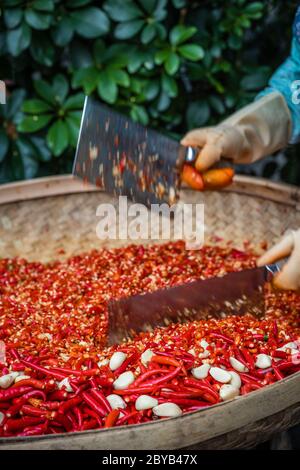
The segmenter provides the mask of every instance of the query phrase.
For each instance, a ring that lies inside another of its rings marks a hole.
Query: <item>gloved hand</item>
[[[290,255],[290,258],[284,266],[280,273],[277,274],[274,279],[274,285],[280,289],[291,290],[300,290],[300,229],[296,231],[291,231],[286,234],[281,241],[260,257],[257,263],[259,267],[268,264],[273,263]]]
[[[231,116],[215,127],[210,127],[195,129],[187,133],[181,142],[184,146],[200,147],[201,150],[195,164],[196,169],[201,172],[206,170],[219,161],[221,157],[232,160],[235,163],[251,163],[284,147],[288,142],[291,132],[292,123],[289,109],[283,96],[278,92],[273,92],[245,107]]]

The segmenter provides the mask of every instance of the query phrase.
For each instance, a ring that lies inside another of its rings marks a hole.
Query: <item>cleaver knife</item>
[[[174,140],[157,132],[132,121],[127,117],[101,104],[90,97],[86,97],[82,117],[75,159],[73,167],[73,175],[97,186],[114,195],[126,195],[133,200],[146,205],[165,203],[172,205],[178,198],[178,192],[180,188],[180,175],[182,167],[185,161],[190,163],[196,160],[199,149],[183,146]]]
[[[158,326],[166,326],[171,323],[199,320],[210,316],[220,318],[230,315],[242,315],[249,313],[258,318],[263,317],[265,312],[264,289],[266,282],[270,282],[275,274],[280,270],[280,263],[231,273],[221,276],[202,280],[198,280],[168,288],[162,289],[149,293],[142,294],[110,301],[108,305],[109,321],[108,341],[110,345],[121,342],[124,338],[129,338],[142,331],[149,331]]]

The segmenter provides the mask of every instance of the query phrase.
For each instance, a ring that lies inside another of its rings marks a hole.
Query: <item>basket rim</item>
[[[65,175],[51,176],[15,182],[0,185],[0,206],[4,204],[49,197],[88,192],[104,192],[102,189],[82,181],[70,174]],[[283,183],[273,182],[263,178],[252,177],[240,175],[235,175],[232,185],[222,190],[226,193],[234,193],[257,197],[279,203],[285,205],[293,206],[296,210],[300,210],[300,188],[296,186]],[[181,190],[195,193],[195,191],[183,185]]]
[[[102,429],[42,436],[22,437],[0,437],[0,447],[22,445],[26,446],[43,444],[55,447],[59,443],[63,442],[75,445],[82,439],[86,442],[91,438],[102,440],[107,444],[110,438],[117,446],[118,438],[124,440],[131,431],[132,440],[141,446],[135,448],[152,448],[143,443],[147,439],[138,436],[147,436],[156,448],[166,448],[162,439],[160,440],[156,431],[163,427],[164,433],[171,435],[170,448],[176,448],[177,442],[184,438],[184,446],[196,444],[235,430],[281,411],[288,407],[299,403],[300,389],[300,371],[276,383],[230,401],[220,403],[198,411],[185,414],[176,418],[168,419],[135,425],[126,425],[110,429]],[[45,177],[14,183],[5,184],[0,186],[0,206],[5,204],[50,197],[87,192],[103,192],[102,190],[91,185],[86,184],[70,175]],[[300,188],[282,183],[275,183],[264,179],[237,175],[234,179],[234,183],[224,191],[226,192],[242,194],[274,201],[284,205],[293,206],[296,210],[300,210]],[[190,426],[201,427],[201,423],[206,421],[204,438],[195,433],[194,437],[186,432]],[[223,425],[214,428],[213,424],[216,420]],[[232,418],[236,414],[244,414],[237,419]],[[251,409],[251,413],[245,413],[245,409]],[[182,188],[187,191],[193,191],[188,188]]]
[[[148,436],[154,436],[153,441],[156,441],[155,434],[155,428],[164,427],[164,433],[172,432],[175,429],[180,436],[180,429],[186,428],[189,429],[191,425],[200,420],[200,423],[206,419],[210,424],[220,419],[220,415],[226,411],[227,417],[231,417],[231,421],[226,423],[228,430],[219,432],[215,429],[205,426],[207,437],[202,441],[190,439],[188,436],[188,441],[185,446],[191,445],[217,437],[240,428],[249,424],[271,416],[287,408],[287,404],[284,401],[285,389],[295,387],[294,399],[289,401],[288,406],[299,404],[300,388],[300,372],[297,372],[277,382],[242,396],[210,406],[202,410],[186,413],[178,417],[132,425],[125,425],[108,429],[105,428],[85,431],[71,432],[49,435],[21,437],[5,437],[0,438],[0,446],[14,444],[18,445],[22,443],[26,444],[47,442],[55,444],[63,439],[73,441],[74,444],[82,438],[97,437],[115,438],[123,436],[127,432],[131,432],[131,436],[136,437],[144,431],[148,432]],[[252,409],[248,420],[243,419],[243,424],[236,425],[232,414],[241,412],[241,407]],[[263,402],[267,397],[268,402],[273,401],[277,398],[277,406],[275,406],[272,413],[264,412]],[[176,425],[180,423],[180,428]],[[143,448],[153,448],[148,446]],[[110,447],[113,449],[119,447]]]

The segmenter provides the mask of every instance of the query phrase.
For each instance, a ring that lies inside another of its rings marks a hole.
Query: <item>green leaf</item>
[[[186,4],[186,0],[172,0],[172,2],[175,8],[179,9],[184,7]]]
[[[67,6],[71,8],[75,8],[79,7],[84,6],[87,4],[91,3],[91,0],[67,0]]]
[[[31,43],[30,50],[31,54],[35,60],[39,63],[48,67],[50,67],[53,65],[55,56],[55,50],[50,40],[46,34],[40,33],[38,35],[36,32]]]
[[[31,141],[35,148],[38,159],[43,162],[47,162],[51,160],[51,153],[48,147],[47,147],[45,139],[34,135],[31,136]]]
[[[164,64],[166,72],[170,75],[174,75],[177,71],[180,65],[180,60],[177,54],[173,52],[172,52],[168,55],[167,59]]]
[[[94,7],[89,7],[87,8],[78,10],[71,13],[70,17],[72,21],[73,26],[76,32],[81,36],[88,38],[95,38],[106,34],[109,30],[110,24],[109,20],[107,16],[101,9]]]
[[[153,16],[157,22],[162,21],[166,18],[167,14],[166,6],[167,2],[167,0],[158,0],[157,3],[156,7],[153,13]]]
[[[118,85],[125,87],[129,87],[130,83],[129,75],[123,70],[119,69],[110,69],[109,71],[110,75],[116,83]]]
[[[177,25],[171,30],[170,35],[170,41],[172,45],[177,45],[181,44],[191,37],[197,32],[197,28],[192,26],[188,27],[187,27],[183,25]]]
[[[139,69],[146,59],[147,58],[147,54],[143,51],[138,48],[137,48],[130,51],[128,59],[128,70],[130,73],[134,73]]]
[[[181,56],[192,61],[197,61],[203,58],[204,56],[204,51],[202,47],[198,45],[194,44],[188,44],[179,47],[178,50]]]
[[[55,27],[51,29],[51,34],[54,42],[57,46],[61,46],[62,47],[68,44],[71,40],[73,36],[74,32],[71,20],[67,17],[62,17],[57,23]]]
[[[132,37],[136,35],[140,30],[144,24],[144,20],[132,20],[134,21],[123,22],[125,23],[120,23],[115,29],[114,34],[116,38],[121,39],[127,39]]]
[[[78,116],[73,113],[70,113],[66,118],[65,122],[66,122],[67,127],[69,136],[69,140],[70,144],[74,147],[76,147],[79,133],[80,124],[81,118],[80,120],[80,115]]]
[[[52,0],[35,0],[31,3],[31,7],[36,10],[42,11],[46,11],[50,12],[54,11],[54,1]]]
[[[67,147],[69,143],[69,135],[67,126],[65,122],[61,120],[59,120],[53,123],[48,131],[46,139],[47,139],[47,143],[51,151],[53,152],[54,156],[59,156]]]
[[[147,44],[152,41],[152,40],[156,35],[156,29],[154,24],[148,24],[143,30],[141,36],[141,40],[143,44]]]
[[[18,139],[15,144],[21,158],[23,166],[22,172],[23,174],[22,178],[28,179],[32,178],[36,175],[38,168],[38,163],[35,157],[37,157],[35,148],[27,138],[23,136]]]
[[[21,108],[22,103],[25,97],[25,90],[21,89],[16,89],[10,96],[8,100],[8,102],[6,106],[7,108],[6,115],[8,119],[12,119],[15,123],[15,119],[18,112]]]
[[[4,130],[0,129],[0,162],[2,162],[6,154],[9,147],[9,140]]]
[[[22,108],[23,111],[30,114],[38,114],[46,112],[51,110],[51,106],[47,103],[46,102],[39,99],[30,99],[24,101]]]
[[[16,27],[21,21],[23,14],[23,12],[21,8],[11,8],[13,9],[8,9],[3,11],[4,20],[7,27],[7,28],[12,29]]]
[[[111,19],[117,22],[123,22],[132,20],[140,17],[144,14],[142,12],[132,0],[107,0],[103,6],[104,10],[107,12]]]
[[[71,96],[64,102],[63,109],[67,110],[78,109],[82,109],[84,102],[84,94],[82,93],[78,93],[76,94]]]
[[[88,67],[77,70],[74,74],[72,81],[72,86],[76,88],[76,87],[81,86],[83,87],[85,93],[89,95],[92,91],[94,91],[97,86],[99,79],[99,71],[94,67]]]
[[[6,36],[8,52],[15,57],[19,55],[24,50],[29,46],[31,38],[31,31],[28,25],[23,22],[18,28],[8,31]]]
[[[52,105],[56,105],[55,99],[55,95],[52,88],[46,81],[41,79],[42,80],[35,80],[33,83],[34,88],[37,94],[47,102]]]
[[[98,88],[97,86],[99,96],[106,102],[110,103],[111,104],[115,102],[117,98],[118,90],[117,84],[116,83],[112,78],[112,76],[106,71],[102,71],[104,72],[100,72],[99,77]]]
[[[25,19],[28,24],[29,25],[33,28],[39,30],[44,30],[48,29],[50,25],[52,20],[52,16],[44,13],[37,12],[33,10],[29,9],[25,10]]]
[[[46,115],[26,115],[23,119],[21,123],[19,124],[18,129],[20,132],[24,132],[26,133],[31,132],[35,132],[41,129],[47,125],[50,121],[52,117],[53,116],[48,114],[48,115],[44,114]]]
[[[162,77],[162,88],[164,92],[168,94],[169,97],[173,98],[177,96],[178,92],[178,88],[177,83],[175,79],[165,74],[163,74]]]
[[[151,14],[156,6],[157,0],[140,0],[141,5],[142,5],[147,12]]]
[[[157,65],[161,65],[162,63],[166,61],[170,53],[170,49],[166,49],[168,48],[158,51],[155,55],[155,59],[154,57],[155,62]]]
[[[144,125],[147,125],[149,121],[149,118],[146,109],[142,106],[137,105],[133,106],[130,112],[130,116],[134,121],[139,122]]]
[[[259,90],[265,87],[266,86],[270,75],[270,71],[269,67],[261,67],[263,68],[259,69],[255,72],[246,76],[241,80],[240,85],[243,90],[250,91],[255,90],[253,91]]]
[[[223,102],[221,98],[217,96],[213,95],[212,95],[210,96],[209,97],[209,102],[212,108],[213,109],[219,114],[224,114],[225,112],[225,107]]]
[[[202,100],[192,102],[188,107],[187,111],[186,116],[188,127],[190,130],[192,128],[196,128],[202,126],[207,123],[208,120],[210,116],[210,109],[206,101]]]
[[[64,75],[60,74],[57,74],[54,78],[52,87],[55,97],[56,101],[59,103],[63,103],[68,93],[69,89],[68,81],[67,80]]]
[[[158,95],[160,86],[158,80],[156,80],[150,79],[152,80],[148,80],[145,85],[143,91],[143,93],[145,97],[148,101],[151,101]]]
[[[160,112],[164,112],[170,105],[170,99],[167,93],[166,93],[162,90],[158,99],[157,104],[157,110]]]

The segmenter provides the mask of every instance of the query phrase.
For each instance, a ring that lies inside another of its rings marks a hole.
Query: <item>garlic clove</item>
[[[262,353],[257,355],[255,364],[257,368],[264,369],[271,367],[272,363],[272,360],[270,356]]]
[[[126,360],[127,356],[128,355],[122,352],[118,351],[119,352],[114,352],[109,362],[109,366],[112,371],[114,371],[118,369],[123,363]]]
[[[231,379],[230,384],[234,387],[238,389],[240,389],[240,388],[242,384],[240,376],[237,372],[233,371],[229,371],[230,374],[232,378]]]
[[[113,383],[113,385],[114,389],[118,390],[122,390],[127,388],[134,382],[135,378],[134,374],[130,371],[129,371],[121,374]]]
[[[208,364],[202,364],[201,366],[194,368],[191,371],[192,375],[197,379],[203,379],[207,377],[208,375],[209,370],[211,366]]]
[[[125,402],[121,396],[115,394],[111,394],[106,397],[106,398],[110,405],[112,409],[125,409],[127,406],[126,402]]]
[[[231,365],[236,371],[241,372],[248,372],[248,368],[240,361],[236,359],[237,358],[231,356],[229,359],[229,361]]]
[[[220,394],[221,401],[226,401],[234,398],[239,395],[239,389],[235,388],[233,385],[229,384],[225,384],[220,387],[219,395]]]
[[[138,397],[135,403],[135,407],[137,411],[151,409],[157,406],[158,404],[158,400],[150,396],[146,395],[142,395]]]
[[[179,406],[174,403],[168,402],[157,405],[153,408],[153,412],[155,416],[164,417],[176,417],[182,415],[182,411],[179,407]]]
[[[209,374],[217,381],[223,383],[228,383],[230,382],[232,378],[229,372],[220,368],[221,367],[211,367],[209,371]]]
[[[154,354],[150,349],[146,349],[141,355],[141,361],[144,366],[148,366],[147,365],[151,360]]]

